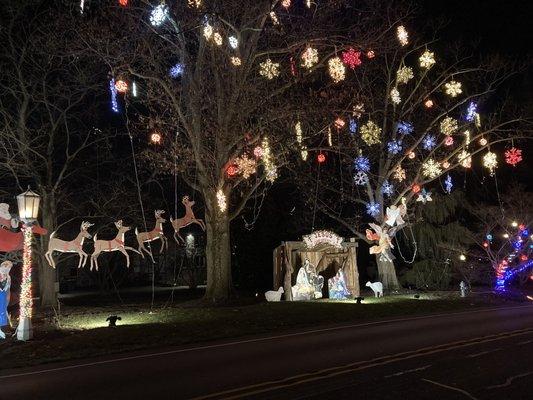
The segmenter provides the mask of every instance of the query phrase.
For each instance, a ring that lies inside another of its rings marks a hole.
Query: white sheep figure
[[[370,287],[374,293],[376,298],[379,297],[383,297],[383,286],[381,282],[376,282],[370,283],[372,282],[368,281],[365,286],[368,287]]]
[[[278,302],[281,300],[281,296],[284,292],[284,291],[283,287],[278,287],[280,288],[276,291],[269,291],[265,292],[265,297],[268,302]]]

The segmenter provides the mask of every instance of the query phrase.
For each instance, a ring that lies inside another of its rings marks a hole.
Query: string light
[[[234,36],[230,36],[228,39],[229,44],[232,49],[237,49],[238,45],[238,39]]]
[[[337,83],[345,79],[345,75],[346,69],[344,65],[339,57],[334,57],[329,60],[328,63],[329,74],[334,82]]]
[[[505,151],[505,159],[506,163],[515,167],[518,163],[522,161],[522,150],[514,147],[510,149]]]
[[[278,63],[273,63],[271,59],[270,58],[265,61],[261,63],[260,64],[260,75],[264,77],[269,80],[271,80],[276,77],[280,75],[279,67],[280,69],[280,64]]]
[[[397,75],[396,79],[399,84],[405,84],[409,82],[409,80],[413,79],[414,78],[414,74],[412,68],[405,66],[404,66],[397,71]]]
[[[302,60],[301,65],[306,68],[310,69],[318,63],[318,50],[309,46],[306,49],[302,54],[301,57]]]
[[[463,150],[460,154],[459,152],[458,159],[459,163],[465,168],[471,168],[471,164],[472,160],[471,155],[469,152]]]
[[[447,94],[452,97],[456,97],[460,94],[462,93],[462,84],[459,82],[452,80],[444,85],[446,94]]]
[[[434,53],[428,50],[427,50],[420,56],[419,61],[419,66],[425,69],[429,69],[436,63],[434,55]]]
[[[356,170],[358,171],[369,172],[371,167],[369,158],[362,155],[359,155],[354,161],[354,165]]]
[[[361,65],[362,62],[360,58],[361,54],[362,53],[352,48],[349,48],[348,50],[342,53],[342,57],[344,64],[345,64],[352,69],[355,69],[355,67]]]
[[[241,59],[238,57],[232,56],[230,59],[231,63],[235,66],[240,66],[242,63]]]
[[[112,78],[109,83],[110,94],[111,100],[111,108],[113,112],[118,113],[119,111],[117,97],[117,91],[114,78]]]
[[[115,87],[116,91],[120,93],[123,93],[127,92],[128,86],[127,82],[126,82],[123,80],[117,80],[115,83]]]
[[[366,204],[366,210],[367,214],[373,217],[375,217],[379,215],[380,211],[380,207],[379,203],[374,202],[370,202]]]
[[[439,176],[442,172],[441,165],[433,159],[429,157],[422,165],[422,175],[427,178],[432,179],[433,179]]]
[[[463,134],[465,135],[465,145],[469,145],[471,141],[470,131],[469,130],[465,130]]]
[[[446,117],[445,119],[441,121],[440,126],[440,131],[444,134],[448,136],[453,134],[458,128],[458,121],[451,117]]]
[[[400,166],[398,166],[394,171],[393,177],[400,182],[401,182],[406,179],[406,171]]]
[[[427,134],[422,141],[422,144],[424,149],[429,151],[433,149],[436,145],[437,143],[435,135]]]
[[[227,209],[227,204],[226,197],[222,189],[219,189],[216,194],[217,201],[220,212],[224,213]]]
[[[361,135],[362,139],[366,144],[370,146],[375,144],[380,143],[380,135],[382,131],[380,127],[372,121],[369,120],[366,124],[361,127]]]
[[[401,152],[403,148],[401,140],[392,140],[387,143],[388,152],[391,154],[395,155]]]
[[[397,88],[393,88],[390,93],[391,100],[393,104],[397,105],[401,103],[401,99],[400,94]]]
[[[408,43],[408,33],[406,29],[403,25],[401,25],[397,27],[397,37],[402,47],[407,45]]]
[[[177,78],[181,76],[183,74],[184,70],[184,65],[181,63],[176,63],[175,65],[171,67],[169,71],[169,75],[173,78]]]
[[[278,176],[277,172],[277,168],[273,162],[269,142],[267,137],[265,137],[262,142],[262,160],[265,167],[266,177],[267,181],[272,182],[276,180]]]
[[[150,22],[153,26],[160,26],[165,21],[168,16],[168,9],[166,5],[165,4],[161,4],[157,6],[156,6],[152,11],[149,18]]]
[[[489,151],[484,155],[483,160],[483,164],[490,172],[491,177],[493,175],[498,163],[496,154],[490,151]]]
[[[355,184],[360,186],[365,185],[367,184],[369,180],[368,176],[365,172],[361,171],[358,171],[354,176],[354,178],[353,179]]]
[[[300,145],[300,150],[301,156],[303,161],[306,161],[308,156],[308,152],[306,146],[303,145],[303,133],[300,120],[295,125],[296,142]]]
[[[32,317],[33,300],[32,293],[32,253],[31,255],[32,247],[32,228],[27,226],[23,227],[23,255],[22,278],[21,283],[20,306],[20,318],[24,318],[31,319]]]
[[[328,131],[327,135],[328,145],[331,147],[333,144],[332,134],[331,127],[328,126]]]

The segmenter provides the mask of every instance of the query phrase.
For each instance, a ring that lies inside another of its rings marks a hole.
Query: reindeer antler
[[[155,210],[155,216],[158,217],[162,215],[162,214],[166,212],[163,210]]]
[[[115,222],[115,226],[118,228],[121,228],[123,223],[122,220],[118,220],[120,221]]]
[[[185,195],[184,197],[183,195],[182,202],[188,201],[189,200],[189,196],[188,195]]]

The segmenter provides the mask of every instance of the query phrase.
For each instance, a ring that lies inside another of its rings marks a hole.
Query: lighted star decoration
[[[401,152],[403,148],[401,140],[392,140],[387,143],[387,146],[388,152],[394,155],[395,155]]]
[[[458,127],[458,121],[451,117],[447,117],[441,121],[440,126],[440,131],[444,134],[448,136],[453,134],[453,133],[457,131]]]
[[[166,5],[164,4],[160,4],[154,8],[150,14],[150,15],[149,19],[151,24],[156,27],[161,25],[165,21],[168,16],[168,9]]]
[[[390,196],[393,194],[394,188],[393,184],[389,183],[388,181],[384,181],[382,186],[381,191],[384,195]]]
[[[420,191],[416,200],[417,202],[421,202],[424,204],[425,204],[432,201],[431,192],[426,191],[426,189],[425,188]]]
[[[378,216],[380,212],[380,207],[379,203],[374,202],[370,202],[366,204],[366,213],[371,216],[374,217]]]
[[[397,76],[396,81],[397,79],[398,84],[405,84],[409,82],[409,80],[413,79],[414,78],[414,74],[412,68],[405,66],[404,66],[397,71]]]
[[[462,93],[462,84],[459,82],[452,80],[444,85],[446,94],[452,97],[456,97],[460,94]]]
[[[268,59],[261,63],[260,64],[260,75],[264,77],[269,80],[271,80],[276,77],[279,76],[280,72],[280,64],[278,63],[273,63],[271,59]]]
[[[333,57],[335,58],[331,58],[328,62],[328,67],[329,73],[332,79],[335,83],[337,83],[345,79],[346,69],[344,65],[339,57]]]
[[[399,92],[397,88],[393,88],[390,93],[391,100],[393,104],[397,105],[401,103],[401,97]]]
[[[457,158],[458,158],[459,163],[465,168],[471,168],[471,164],[472,160],[471,155],[469,152],[463,150],[459,153]]]
[[[230,59],[231,63],[235,66],[241,66],[242,62],[240,58],[238,57],[232,56]]]
[[[444,182],[445,187],[445,191],[448,193],[451,193],[453,186],[453,182],[451,176],[448,174]]]
[[[424,149],[429,151],[433,149],[436,146],[437,142],[435,135],[427,134],[422,141],[422,144]]]
[[[344,64],[345,64],[352,69],[355,69],[355,67],[360,66],[362,62],[360,58],[361,54],[361,52],[354,50],[356,49],[351,48],[346,51],[342,53],[342,57]]]
[[[493,175],[496,168],[498,164],[497,155],[493,152],[489,151],[484,155],[483,160],[483,165],[489,170],[491,175]]]
[[[306,48],[306,50],[302,53],[301,57],[302,61],[301,64],[304,68],[310,69],[315,66],[318,62],[319,61],[318,54],[318,50],[310,46]]]
[[[365,185],[366,185],[368,181],[369,181],[368,176],[365,172],[361,171],[360,171],[355,174],[353,179],[355,184],[360,186]]]
[[[428,50],[426,50],[419,58],[419,63],[420,67],[425,69],[429,69],[436,63],[434,53]]]
[[[237,49],[238,45],[238,39],[234,36],[230,36],[228,39],[229,44],[232,49]]]
[[[422,175],[427,178],[432,179],[436,178],[440,175],[442,171],[440,163],[431,158],[428,158],[422,165]]]
[[[372,121],[369,121],[364,125],[360,128],[362,140],[369,146],[380,143],[380,135],[382,131],[380,127]]]
[[[354,165],[356,170],[358,171],[369,172],[371,167],[369,158],[361,155],[354,160]]]
[[[235,163],[238,168],[238,170],[241,174],[244,179],[248,179],[251,176],[256,173],[256,169],[257,165],[256,160],[252,159],[245,154],[240,157],[235,158]]]
[[[515,167],[518,163],[522,161],[522,150],[514,147],[510,149],[505,151],[505,159],[506,163]]]
[[[400,166],[399,166],[394,170],[393,177],[393,178],[401,182],[406,179],[406,171]]]
[[[405,27],[402,25],[401,25],[397,27],[397,38],[400,43],[401,46],[405,46],[409,43],[408,40],[409,36],[407,31]]]

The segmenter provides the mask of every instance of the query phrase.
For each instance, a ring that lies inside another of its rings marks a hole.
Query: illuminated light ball
[[[417,184],[413,184],[411,188],[412,192],[416,194],[417,193],[419,193],[421,189],[420,185]]]
[[[412,151],[407,154],[407,155],[409,159],[414,159],[416,155],[414,155],[416,154]]]
[[[160,144],[162,140],[162,135],[158,132],[153,132],[150,136],[150,140],[152,144]]]
[[[426,108],[432,108],[434,104],[434,103],[431,99],[427,99],[424,104]]]
[[[488,248],[489,246],[489,244],[486,240],[484,243],[483,241],[483,246],[484,248]]]
[[[233,177],[237,175],[239,170],[238,169],[236,165],[229,165],[226,170],[226,172],[229,177]]]
[[[463,254],[462,253],[459,257],[459,258],[461,261],[465,261],[466,260],[466,256]]]
[[[123,80],[117,80],[115,83],[115,89],[120,93],[125,93],[128,89],[128,83]]]
[[[324,163],[326,160],[326,156],[324,154],[320,153],[319,155],[318,153],[317,159],[318,163]]]
[[[444,143],[446,146],[450,146],[453,145],[454,141],[453,137],[451,136],[447,136],[444,142]]]
[[[345,125],[345,121],[343,119],[339,117],[334,122],[334,124],[337,129],[342,129]]]
[[[261,158],[263,154],[263,150],[261,146],[256,146],[253,152],[255,157],[257,158]]]
[[[526,261],[528,260],[528,256],[524,254],[523,253],[520,257],[521,262],[522,261]]]
[[[375,52],[372,50],[368,50],[370,51],[367,51],[366,55],[368,59],[373,59],[375,56]]]
[[[119,1],[119,5],[124,7],[128,5],[128,0],[119,0],[118,3]]]
[[[506,234],[503,234],[503,238],[508,239],[509,238],[509,234],[508,233],[504,233]]]
[[[487,145],[488,141],[486,140],[488,139],[482,138],[479,140],[479,144],[482,146],[483,146]]]
[[[518,225],[519,224],[515,221],[514,220],[511,224],[512,227],[517,227]]]
[[[450,167],[450,163],[447,161],[446,161],[442,162],[443,169],[444,168],[446,169]]]

